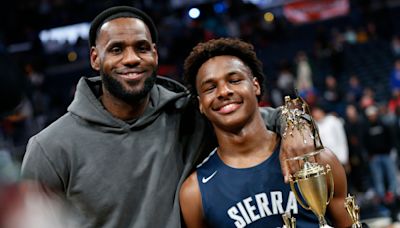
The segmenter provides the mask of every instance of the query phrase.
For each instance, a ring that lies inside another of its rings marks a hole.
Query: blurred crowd
[[[238,37],[253,44],[263,64],[267,79],[265,84],[266,92],[259,106],[281,106],[285,95],[300,96],[306,100],[319,127],[324,145],[336,152],[347,173],[350,192],[356,194],[360,204],[366,208],[361,217],[386,215],[396,222],[400,203],[399,173],[400,133],[400,24],[400,8],[385,1],[351,1],[351,13],[343,17],[302,25],[292,25],[282,17],[277,17],[271,22],[264,21],[263,11],[251,4],[245,4],[240,1],[221,1],[225,7],[216,12],[212,4],[199,4],[202,14],[198,19],[189,19],[186,6],[174,8],[165,1],[105,1],[101,3],[79,0],[36,1],[32,0],[23,3],[16,1],[10,3],[19,13],[9,10],[2,15],[3,19],[15,23],[5,25],[5,30],[0,31],[0,51],[17,63],[21,77],[22,100],[15,109],[1,116],[0,123],[0,171],[3,181],[18,179],[18,165],[22,160],[28,139],[64,113],[73,96],[76,83],[80,76],[95,76],[94,72],[90,71],[87,40],[81,38],[74,44],[66,43],[58,44],[58,48],[50,52],[39,38],[40,30],[58,26],[90,21],[98,11],[112,5],[128,4],[144,9],[155,19],[160,35],[158,49],[160,60],[159,74],[181,81],[183,61],[193,46],[199,42],[220,37]],[[362,62],[356,67],[348,63],[365,55],[374,55],[374,51],[383,56],[384,65],[373,62]],[[16,51],[14,43],[27,43],[29,48]],[[354,55],[353,50],[361,50],[360,55]],[[368,71],[378,69],[374,74]]]

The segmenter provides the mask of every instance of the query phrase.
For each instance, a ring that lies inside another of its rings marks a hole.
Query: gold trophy
[[[348,195],[345,199],[345,203],[344,204],[346,209],[350,216],[353,223],[352,226],[352,228],[362,228],[362,225],[359,219],[359,214],[360,210],[359,206],[355,203],[355,198],[349,194]]]
[[[310,162],[309,163],[308,158],[316,155],[321,152],[320,150],[318,151],[312,152],[305,155],[291,158],[287,160],[301,160],[304,162],[303,167],[292,176],[290,176],[289,181],[291,189],[300,205],[304,208],[313,212],[318,218],[320,227],[329,227],[324,217],[326,210],[327,206],[332,198],[334,191],[334,185],[333,176],[329,165],[323,166],[319,164]],[[300,193],[299,195],[296,189],[296,185]]]
[[[318,218],[320,227],[329,227],[324,217],[327,206],[332,198],[334,191],[334,185],[333,176],[329,165],[324,166],[314,162],[310,162],[309,158],[318,154],[324,150],[318,131],[313,120],[311,119],[311,137],[314,141],[314,145],[317,150],[307,154],[288,159],[285,161],[302,161],[302,166],[299,171],[289,177],[289,181],[291,189],[300,205],[304,208],[313,212]],[[310,113],[306,102],[300,97],[293,99],[287,96],[285,99],[285,104],[282,110],[282,116],[286,122],[286,126],[283,137],[287,137],[288,135],[292,135],[294,129],[296,129],[303,135],[304,143],[307,143],[304,138],[305,126],[306,122],[302,117],[302,115]],[[298,194],[297,188],[301,192]],[[302,110],[299,109],[300,106]]]

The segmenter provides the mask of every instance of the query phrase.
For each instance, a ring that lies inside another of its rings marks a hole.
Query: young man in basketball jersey
[[[185,61],[185,76],[191,90],[198,98],[200,112],[209,119],[214,130],[219,145],[197,168],[185,181],[180,191],[180,203],[184,220],[188,228],[199,227],[283,227],[282,213],[289,211],[297,220],[296,227],[318,227],[317,217],[310,211],[306,210],[299,205],[290,189],[289,185],[284,183],[279,160],[279,151],[280,139],[276,134],[266,129],[258,107],[258,99],[261,95],[263,78],[262,65],[257,58],[252,45],[236,39],[222,38],[197,45]],[[347,193],[345,174],[341,165],[332,153],[323,153],[321,157],[320,163],[328,163],[332,167],[335,184],[334,197],[329,205],[328,213],[335,227],[349,227],[351,222],[344,207],[344,199]]]

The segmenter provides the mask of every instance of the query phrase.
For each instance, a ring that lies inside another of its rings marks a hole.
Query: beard
[[[124,88],[124,87],[121,82],[118,81],[118,80],[111,76],[101,71],[100,72],[101,78],[103,83],[105,87],[109,92],[111,94],[117,98],[124,101],[128,103],[135,103],[139,102],[145,98],[147,96],[154,85],[156,80],[156,72],[154,69],[151,76],[145,79],[144,85],[143,88],[137,91],[130,91]]]

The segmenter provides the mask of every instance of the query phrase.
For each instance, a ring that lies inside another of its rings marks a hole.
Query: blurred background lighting
[[[218,2],[220,3],[215,3],[213,7],[214,7],[214,9],[215,13],[220,14],[220,13],[224,13],[225,12],[227,8],[225,4],[222,2]]]
[[[190,18],[195,19],[199,17],[200,15],[200,10],[197,8],[192,8],[190,9],[188,14]]]
[[[67,58],[68,56],[68,61],[71,62],[73,62],[77,60],[77,53],[73,51],[71,51],[70,53],[69,51]]]
[[[270,12],[266,12],[264,15],[264,20],[267,22],[272,22],[274,19],[274,15]]]

